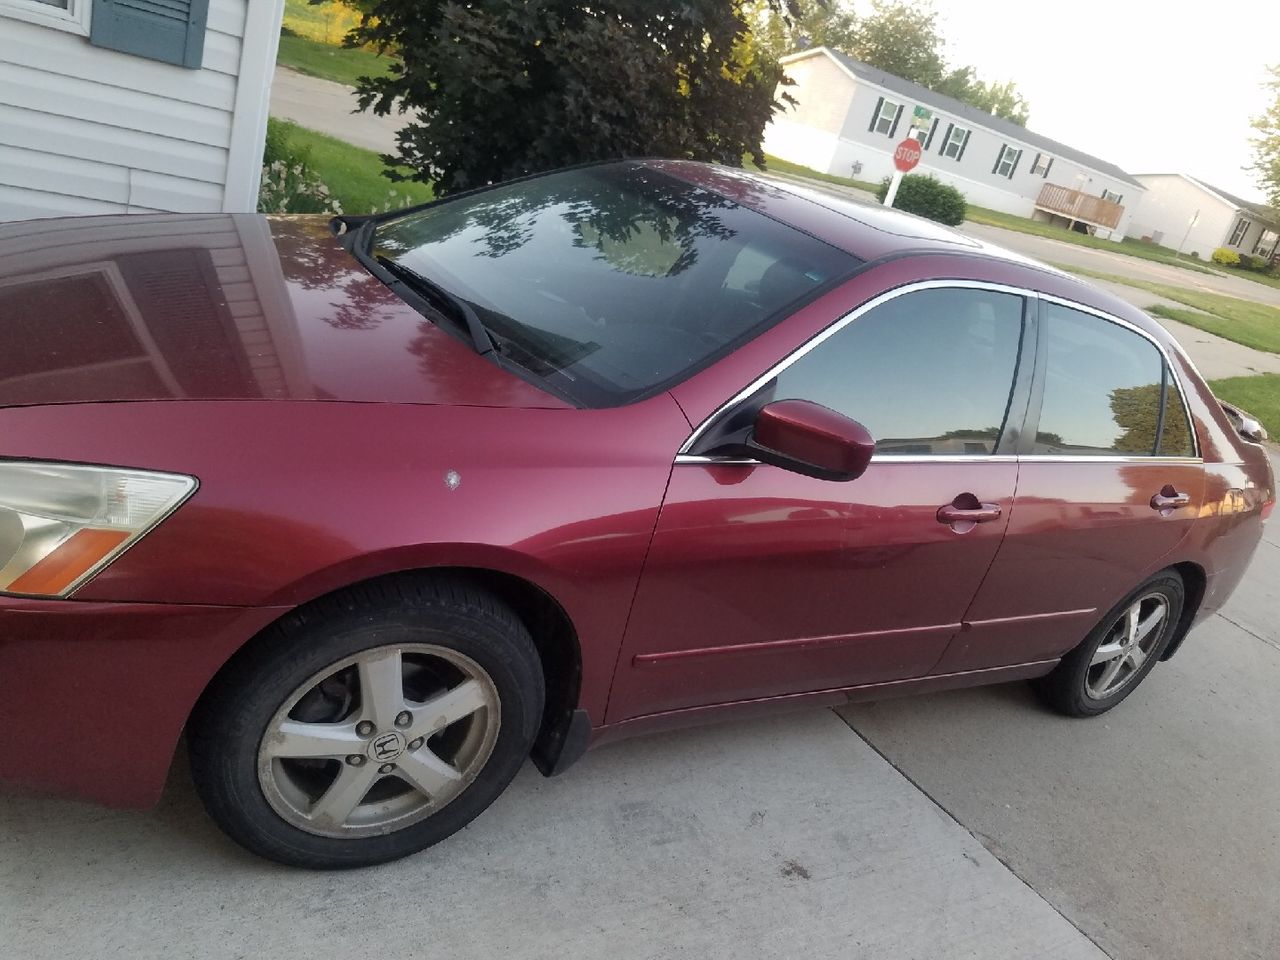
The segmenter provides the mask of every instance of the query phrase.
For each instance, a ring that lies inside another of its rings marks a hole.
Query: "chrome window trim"
[[[1193,457],[1127,457],[1114,458],[1096,454],[1096,459],[1135,459],[1143,461],[1153,461],[1170,460],[1192,462],[1203,462],[1202,456],[1192,414],[1187,398],[1186,388],[1178,373],[1168,350],[1153,336],[1130,322],[1099,309],[1050,294],[1036,294],[1037,298],[1043,302],[1054,304],[1088,314],[1120,326],[1137,334],[1155,346],[1178,390],[1187,424],[1190,430],[1193,448]],[[1038,456],[1056,456],[1054,455],[1034,455]]]
[[[848,312],[801,345],[715,409],[702,420],[680,447],[674,459],[675,464],[757,465],[759,461],[749,458],[712,457],[688,453],[689,449],[724,412],[752,395],[763,385],[867,312],[889,301],[913,292],[934,289],[976,289],[1025,297],[1033,301],[1042,301],[1081,311],[1125,328],[1139,335],[1155,346],[1178,387],[1187,421],[1191,428],[1194,453],[1192,457],[1148,457],[1125,455],[1053,455],[1043,454],[975,456],[915,456],[873,455],[872,462],[920,463],[925,462],[1008,462],[1020,460],[1075,462],[1166,462],[1203,463],[1185,387],[1165,347],[1149,333],[1129,322],[1106,312],[1068,299],[1018,286],[975,280],[954,279],[917,281],[884,292]]]

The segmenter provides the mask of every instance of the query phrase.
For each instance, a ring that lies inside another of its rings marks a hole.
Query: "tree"
[[[1023,126],[1029,118],[1029,106],[1012,81],[992,82],[980,80],[973,66],[949,64],[946,55],[946,42],[938,22],[938,14],[927,0],[873,0],[869,13],[860,19],[840,0],[822,6],[812,0],[800,3],[796,16],[785,22],[783,17],[773,12],[769,4],[759,0],[752,9],[753,32],[759,44],[774,58],[813,46],[827,46],[874,67],[952,97]]]
[[[818,0],[796,0],[794,15],[781,13],[771,0],[749,0],[744,9],[744,13],[751,30],[752,41],[774,59],[808,48],[824,46],[837,50],[847,51],[852,48],[857,20],[852,10],[837,0],[822,2]]]
[[[870,14],[858,23],[850,52],[855,58],[884,71],[933,89],[940,85],[946,73],[944,56],[945,42],[939,32],[936,12],[929,3],[912,3],[901,0],[873,0]]]
[[[1271,78],[1263,84],[1272,96],[1271,104],[1263,113],[1252,120],[1252,126],[1257,135],[1251,140],[1255,151],[1254,159],[1249,167],[1257,176],[1259,185],[1272,205],[1280,207],[1280,64],[1267,68]]]
[[[383,115],[399,110],[413,117],[397,136],[398,154],[384,157],[393,179],[404,179],[393,166],[412,167],[411,179],[432,183],[443,194],[574,163],[629,156],[654,155],[715,161],[740,167],[745,153],[764,165],[760,146],[767,121],[791,98],[774,93],[785,80],[776,59],[749,39],[742,0],[686,0],[674,4],[643,0],[546,0],[537,4],[514,0],[478,0],[464,5],[444,0],[359,0],[363,18],[345,42],[395,49],[401,57],[386,76],[358,81],[359,106]],[[789,20],[799,12],[796,0],[767,0],[776,14]]]
[[[1030,108],[1026,100],[1017,90],[1012,80],[1002,83],[977,80],[973,84],[966,96],[960,98],[984,111],[1009,120],[1021,126],[1025,126],[1029,118]]]

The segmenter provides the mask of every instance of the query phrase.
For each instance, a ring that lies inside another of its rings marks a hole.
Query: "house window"
[[[871,132],[892,137],[902,110],[902,105],[882,98],[872,121]]]
[[[992,173],[1007,179],[1012,179],[1023,151],[1006,144],[1002,146]]]
[[[1269,258],[1273,256],[1276,250],[1277,244],[1280,239],[1280,234],[1272,230],[1264,229],[1253,249],[1253,254],[1259,256]]]
[[[960,160],[969,139],[970,133],[969,129],[950,124],[940,151],[944,157]]]
[[[1047,154],[1038,152],[1031,169],[1032,175],[1039,175],[1043,178],[1047,177],[1049,171],[1053,162],[1053,158]]]
[[[1227,246],[1239,246],[1248,230],[1251,225],[1251,221],[1242,218],[1238,220],[1228,242]]]
[[[1121,204],[1123,200],[1123,195],[1116,193],[1104,188],[1102,192],[1102,200],[1117,204]]]
[[[44,26],[67,30],[87,36],[89,32],[89,24],[90,0],[0,0],[0,17],[11,17]]]

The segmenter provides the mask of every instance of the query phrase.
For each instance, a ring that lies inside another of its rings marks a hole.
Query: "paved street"
[[[383,153],[393,153],[396,145],[395,134],[405,124],[405,118],[396,114],[382,118],[370,112],[353,113],[357,106],[352,88],[330,81],[309,76],[277,66],[272,84],[270,99],[270,115],[295,122],[302,126],[333,136],[359,147]]]
[[[1237,597],[1115,712],[1091,722],[1056,717],[1039,708],[1021,684],[786,715],[753,723],[702,728],[603,747],[562,778],[548,781],[527,768],[506,795],[468,830],[424,855],[384,867],[344,874],[304,874],[256,861],[226,843],[201,813],[181,763],[158,810],[138,813],[109,811],[69,802],[0,795],[0,957],[27,960],[72,956],[148,958],[293,956],[474,957],[783,957],[1182,960],[1272,960],[1280,954],[1280,701],[1280,530],[1274,522]]]

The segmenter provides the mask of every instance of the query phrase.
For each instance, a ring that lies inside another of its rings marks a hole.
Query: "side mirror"
[[[875,441],[863,425],[828,408],[809,401],[793,399],[773,402],[763,407],[758,413],[752,430],[745,442],[746,451],[755,459],[800,474],[825,480],[846,481],[855,479],[865,472],[874,453]]]

